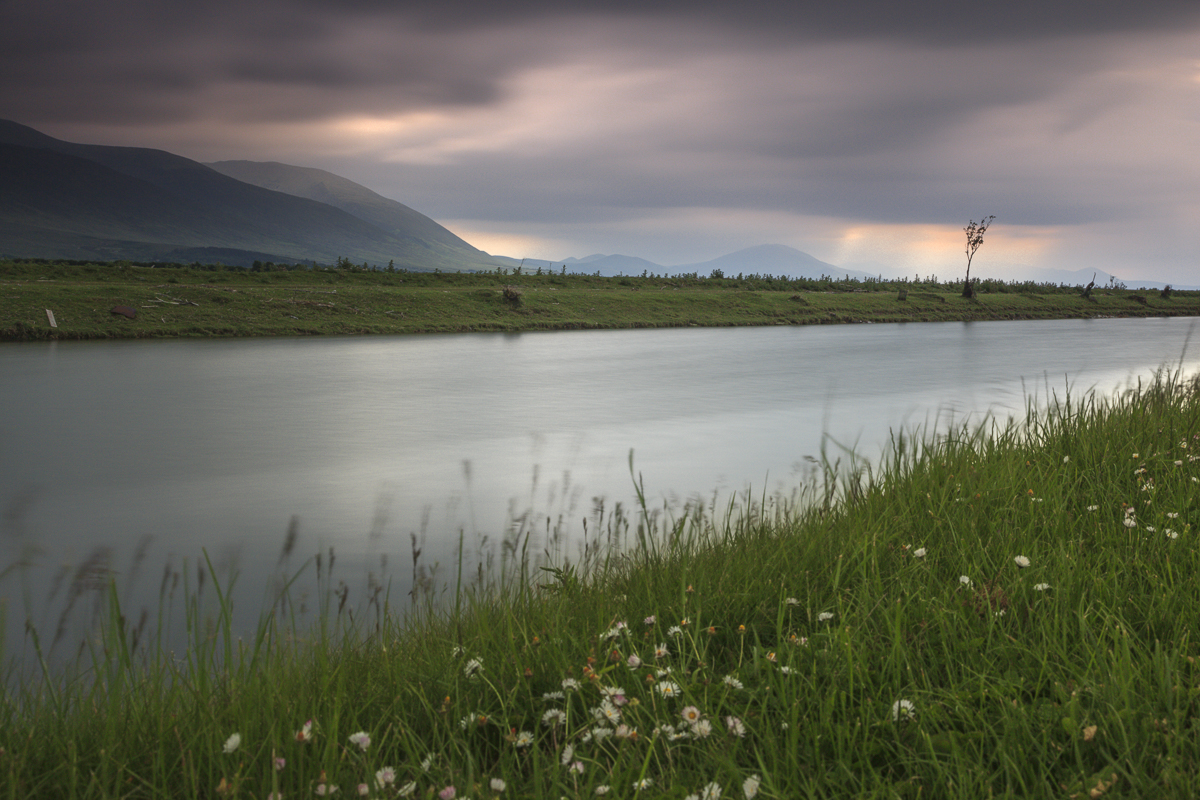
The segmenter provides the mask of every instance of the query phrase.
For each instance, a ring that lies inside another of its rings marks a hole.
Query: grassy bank
[[[1006,427],[959,431],[939,441],[901,440],[880,475],[814,475],[800,504],[747,496],[735,507],[670,514],[652,507],[595,520],[591,535],[608,541],[578,564],[536,570],[520,540],[505,545],[505,565],[475,581],[463,575],[444,594],[376,605],[377,615],[351,615],[331,592],[318,626],[299,625],[280,602],[251,639],[236,640],[220,590],[212,614],[190,593],[187,618],[193,644],[184,653],[164,653],[113,605],[78,670],[51,680],[25,680],[10,688],[0,709],[0,797],[307,797],[317,795],[445,797],[1193,797],[1200,793],[1200,411],[1198,384],[1163,377],[1113,398],[1073,397]]]
[[[1077,318],[1200,315],[1200,293],[1095,289],[1085,298],[1081,289],[1042,284],[981,281],[975,299],[963,299],[961,282],[792,280],[760,276],[704,277],[689,275],[604,278],[594,276],[551,274],[448,274],[370,271],[358,269],[246,271],[242,270],[0,262],[0,340],[311,335],[755,325],[791,325],[877,322]],[[117,306],[133,310],[135,319],[112,312]],[[50,325],[47,310],[53,312],[56,328]]]

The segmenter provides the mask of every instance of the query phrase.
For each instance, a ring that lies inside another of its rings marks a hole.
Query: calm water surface
[[[1193,321],[1185,318],[442,335],[360,338],[25,343],[0,345],[0,525],[0,570],[24,554],[35,564],[26,574],[36,612],[51,621],[57,606],[42,599],[56,571],[74,569],[99,547],[112,547],[111,566],[129,574],[139,542],[155,597],[163,563],[195,562],[204,547],[215,561],[241,569],[243,584],[274,568],[290,519],[298,519],[297,555],[333,548],[355,576],[386,553],[395,569],[393,595],[407,591],[411,534],[424,535],[424,560],[450,563],[461,531],[469,541],[501,538],[510,519],[530,508],[576,533],[597,499],[630,502],[629,452],[652,500],[677,502],[722,491],[787,491],[796,484],[804,457],[818,455],[824,437],[876,458],[893,430],[978,415],[1022,413],[1027,396],[1110,390],[1167,362],[1200,369],[1200,345],[1183,352]],[[0,596],[21,603],[16,573],[0,580]]]

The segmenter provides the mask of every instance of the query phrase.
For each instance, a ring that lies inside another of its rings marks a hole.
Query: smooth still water
[[[511,519],[530,509],[576,533],[598,498],[630,504],[629,452],[653,502],[676,502],[721,491],[787,492],[797,482],[802,459],[845,444],[868,458],[878,457],[892,430],[986,414],[1022,414],[1027,396],[1110,390],[1167,363],[1200,369],[1200,341],[1184,353],[1192,319],[1131,319],[445,335],[363,338],[23,343],[0,344],[0,571],[24,557],[33,566],[0,579],[0,597],[8,601],[11,622],[29,602],[35,623],[54,626],[68,592],[53,585],[105,546],[120,583],[144,582],[155,599],[164,564],[197,563],[203,547],[216,564],[240,569],[242,586],[262,596],[262,575],[275,569],[286,530],[295,516],[298,535],[293,564],[333,546],[351,584],[387,554],[393,598],[408,592],[413,534],[423,539],[423,561],[453,564],[460,531],[469,543],[500,540]],[[136,547],[146,555],[133,576]]]

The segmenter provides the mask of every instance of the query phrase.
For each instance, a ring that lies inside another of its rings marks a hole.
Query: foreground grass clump
[[[333,611],[312,631],[268,614],[253,641],[234,641],[226,605],[208,622],[188,613],[195,644],[181,657],[130,646],[115,606],[87,671],[9,689],[0,718],[0,791],[12,797],[305,797],[314,796],[511,797],[1195,797],[1200,791],[1200,549],[1200,383],[1164,374],[1113,398],[1064,399],[1017,422],[925,440],[899,439],[881,474],[826,472],[798,502],[748,498],[726,509],[651,510],[608,518],[609,537],[626,545],[533,574],[519,548],[507,549],[512,567],[450,594],[443,613],[427,602],[366,625]]]

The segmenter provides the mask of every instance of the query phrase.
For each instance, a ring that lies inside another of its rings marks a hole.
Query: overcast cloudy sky
[[[976,2],[861,0],[748,3],[627,0],[600,2],[449,0],[419,5],[385,0],[163,2],[159,0],[4,0],[0,5],[0,115],[69,141],[158,147],[199,160],[274,160],[329,169],[426,213],[488,252],[553,259],[603,252],[641,256],[665,265],[702,261],[756,243],[785,243],[841,266],[871,261],[911,273],[957,276],[965,265],[963,225],[986,214],[997,218],[976,261],[978,271],[1005,276],[1017,265],[1104,270],[1122,277],[1200,284],[1200,4],[1196,0]]]

